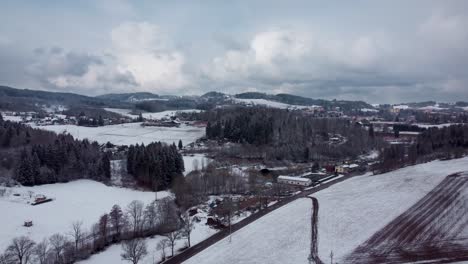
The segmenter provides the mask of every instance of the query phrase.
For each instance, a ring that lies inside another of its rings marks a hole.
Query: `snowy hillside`
[[[39,128],[60,133],[65,132],[69,133],[76,138],[81,139],[86,138],[103,144],[109,142],[118,145],[127,145],[139,143],[148,144],[152,142],[159,141],[164,142],[169,144],[176,143],[181,139],[184,145],[195,141],[199,138],[205,135],[205,129],[200,127],[188,126],[183,124],[179,127],[167,127],[147,126],[143,127],[138,123],[128,123],[124,124],[96,127],[89,127],[70,125],[56,125],[40,126]]]
[[[234,103],[246,105],[266,106],[267,107],[283,109],[304,109],[313,108],[317,106],[311,106],[295,105],[287,104],[269,100],[263,99],[249,99],[233,98]]]
[[[405,168],[392,172],[376,176],[369,175],[352,178],[315,194],[320,204],[318,230],[318,249],[320,258],[326,262],[330,261],[330,252],[333,251],[335,261],[339,263],[356,248],[427,194],[449,174],[468,169],[468,157],[459,160],[437,161]],[[307,258],[309,254],[311,222],[311,200],[303,198],[272,212],[233,234],[232,243],[226,238],[191,258],[185,263],[217,263],[221,260],[225,263],[307,263]]]
[[[3,251],[13,238],[22,235],[27,235],[35,241],[39,241],[55,233],[60,233],[65,234],[70,232],[73,221],[83,221],[84,227],[88,230],[92,224],[96,223],[101,215],[110,211],[114,204],[118,204],[124,209],[132,200],[140,200],[146,204],[154,200],[154,192],[145,192],[122,188],[112,187],[107,186],[101,183],[89,180],[79,180],[67,183],[61,183],[29,187],[22,187],[4,188],[8,191],[4,197],[0,197],[0,211],[4,212],[0,218],[0,251]],[[29,191],[33,191],[33,195],[41,194],[54,199],[50,202],[34,206],[26,203],[31,200],[29,197]],[[23,227],[23,223],[27,220],[33,221],[33,227]],[[168,195],[166,192],[158,192],[158,199]],[[20,194],[16,197],[14,194]]]
[[[142,113],[142,115],[145,119],[158,120],[164,118],[168,118],[172,117],[176,115],[176,113],[186,113],[199,112],[202,110],[192,109],[188,109],[186,110],[171,110],[159,112],[151,113]],[[131,114],[131,109],[108,108],[107,108],[104,109],[107,111],[112,112],[125,116],[133,118],[137,118],[139,116],[137,115]]]

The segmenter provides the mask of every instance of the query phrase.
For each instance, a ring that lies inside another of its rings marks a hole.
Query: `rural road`
[[[287,204],[300,198],[305,198],[310,195],[330,187],[335,184],[356,176],[357,175],[348,175],[342,177],[320,185],[309,190],[305,190],[298,194],[290,197],[285,198],[273,205],[267,208],[249,216],[235,224],[234,223],[231,227],[233,233],[240,229],[246,226],[267,214]],[[193,256],[209,247],[219,241],[229,236],[229,229],[224,229],[209,237],[197,244],[187,249],[175,256],[161,263],[164,264],[172,264],[181,263],[187,260]]]

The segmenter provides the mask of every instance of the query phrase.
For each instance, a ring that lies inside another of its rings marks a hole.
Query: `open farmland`
[[[184,145],[195,141],[199,138],[205,135],[205,129],[199,127],[184,125],[184,124],[179,127],[173,127],[141,126],[141,123],[128,123],[123,124],[95,127],[89,127],[70,125],[56,125],[40,126],[39,128],[60,133],[68,133],[79,139],[87,139],[104,144],[108,142],[118,145],[142,144],[141,143],[147,144],[158,141],[164,142],[169,144],[176,143],[180,140],[182,140]]]
[[[468,173],[456,173],[448,176],[435,188],[414,205],[374,235],[367,241],[356,249],[347,259],[346,263],[405,263],[410,261],[456,260],[468,259]]]
[[[74,221],[83,221],[83,226],[87,231],[92,224],[96,223],[101,215],[110,211],[113,205],[117,204],[124,208],[133,200],[140,200],[146,204],[154,200],[154,192],[145,192],[123,188],[111,187],[105,185],[101,183],[89,180],[79,180],[71,182],[43,185],[31,187],[14,187],[10,188],[4,187],[6,194],[0,198],[0,211],[4,213],[0,219],[0,250],[4,250],[14,237],[22,235],[27,235],[35,241],[39,241],[50,236],[55,233],[59,233],[66,234],[71,231],[71,226]],[[50,202],[34,206],[28,203],[31,200],[29,192],[33,192],[33,195],[41,194],[54,199]],[[33,227],[23,227],[23,223],[28,220],[33,221]],[[158,198],[168,196],[168,192],[158,192]]]
[[[345,259],[359,247],[394,220],[414,206],[445,180],[448,175],[468,169],[468,158],[447,161],[437,161],[405,168],[385,174],[358,176],[337,184],[314,195],[318,200],[320,205],[318,228],[318,253],[321,260],[327,264],[330,260],[330,253],[333,252],[334,262],[341,263],[347,263]],[[217,263],[221,260],[225,263],[306,263],[310,253],[311,243],[311,216],[312,206],[309,199],[300,199],[266,215],[258,220],[234,233],[231,242],[226,238],[191,258],[185,263]],[[465,191],[458,197],[466,203],[466,184]],[[457,226],[462,227],[464,223],[461,219]],[[447,233],[454,233],[453,229]]]
[[[151,120],[157,120],[165,118],[170,118],[176,116],[177,113],[188,113],[199,112],[202,110],[192,109],[187,109],[183,110],[170,110],[159,112],[143,112],[142,115],[143,118]],[[108,108],[107,108],[103,108],[107,111],[112,112],[135,119],[139,117],[139,115],[133,114],[131,109]]]

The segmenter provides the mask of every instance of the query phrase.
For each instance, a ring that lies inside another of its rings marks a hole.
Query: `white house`
[[[279,184],[280,183],[293,185],[304,186],[310,186],[312,183],[311,179],[298,177],[284,176],[279,176],[277,180]]]
[[[337,173],[344,174],[352,172],[356,170],[359,166],[358,164],[343,164],[345,165],[340,165],[335,168],[335,170]]]

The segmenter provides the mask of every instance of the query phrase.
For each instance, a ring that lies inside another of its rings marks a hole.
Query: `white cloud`
[[[89,62],[82,74],[73,74],[66,71],[67,65],[71,63],[70,67],[75,67],[74,61],[67,60],[67,55],[61,54],[48,56],[46,61],[42,60],[31,67],[41,72],[47,71],[47,81],[60,88],[76,88],[85,89],[93,93],[101,93],[110,90],[114,92],[129,90],[142,90],[154,92],[163,92],[176,91],[188,85],[188,78],[184,72],[185,59],[182,53],[172,48],[167,37],[156,25],[144,22],[128,22],[120,25],[112,30],[110,34],[111,42],[111,47],[107,52],[110,56],[98,55],[99,61]]]
[[[298,32],[279,30],[270,30],[272,31],[261,32],[256,35],[251,42],[250,47],[254,54],[255,58],[254,60],[256,64],[263,65],[270,65],[278,63],[279,60],[283,61],[298,60],[310,52],[310,46],[311,42],[308,35]]]
[[[424,37],[429,39],[434,42],[433,44],[448,48],[455,48],[460,47],[460,43],[465,43],[468,39],[468,18],[464,16],[456,14],[432,14],[426,21],[422,23],[419,29],[419,33]]]
[[[270,30],[255,34],[252,38],[248,49],[227,51],[222,55],[214,58],[209,65],[205,66],[204,73],[215,80],[241,80],[246,78],[257,79],[269,79],[281,83],[286,83],[293,79],[302,80],[307,79],[336,78],[345,73],[342,71],[372,70],[378,66],[383,54],[387,53],[374,37],[368,36],[362,36],[349,40],[338,40],[322,35],[304,31],[284,30]]]
[[[130,72],[139,86],[146,90],[178,89],[188,84],[187,77],[183,70],[185,63],[185,56],[180,52],[175,50],[171,47],[167,36],[155,25],[145,22],[139,23],[132,22],[125,23],[114,29],[111,34],[112,38],[113,53],[117,61],[119,69]]]

